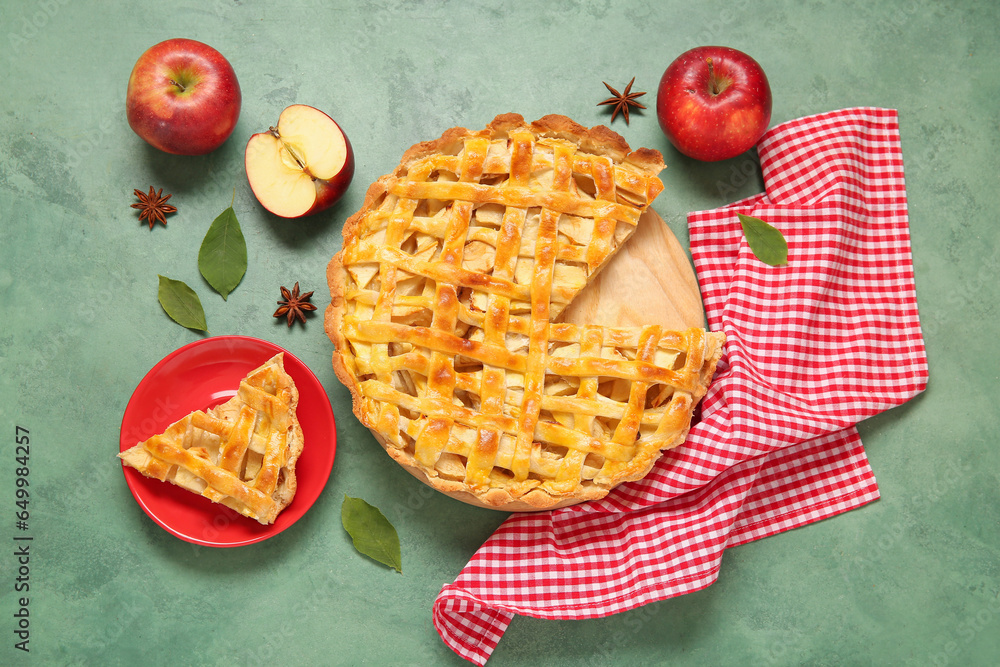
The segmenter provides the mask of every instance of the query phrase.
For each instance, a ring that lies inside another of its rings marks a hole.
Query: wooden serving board
[[[671,329],[705,328],[704,310],[696,277],[690,259],[668,226],[654,210],[648,209],[640,218],[636,231],[564,312],[562,320],[578,325],[593,324],[608,326],[638,326],[658,324]]]

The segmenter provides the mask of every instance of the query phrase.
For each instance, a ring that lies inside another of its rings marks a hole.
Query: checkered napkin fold
[[[711,330],[727,333],[725,353],[702,405],[702,416],[681,446],[665,453],[647,478],[621,486],[602,500],[544,513],[513,515],[489,538],[453,583],[444,586],[433,606],[433,623],[447,646],[474,664],[484,665],[515,614],[554,619],[597,618],[706,587],[716,579],[724,549],[855,509],[877,498],[879,491],[854,424],[908,400],[927,386],[927,363],[918,317],[910,247],[904,174],[896,111],[876,108],[851,108],[790,121],[768,130],[758,146],[766,192],[717,209],[689,214],[690,246]],[[788,266],[770,267],[755,258],[742,234],[738,212],[760,218],[781,230],[789,244]]]

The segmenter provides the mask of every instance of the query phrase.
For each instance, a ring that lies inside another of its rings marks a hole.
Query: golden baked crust
[[[617,484],[645,476],[662,450],[683,442],[693,410],[713,375],[725,336],[700,330],[664,331],[661,327],[611,328],[560,323],[557,318],[634,231],[640,216],[662,189],[662,156],[652,149],[631,150],[622,137],[603,126],[587,129],[562,116],[547,116],[530,124],[514,113],[496,117],[482,132],[453,127],[435,141],[418,143],[404,153],[399,167],[370,186],[361,209],[344,223],[344,247],[329,263],[327,275],[332,297],[324,326],[336,347],[332,368],[352,394],[354,411],[395,461],[431,486],[465,502],[512,511],[545,509],[602,497]]]
[[[241,380],[236,396],[207,412],[195,411],[169,426],[164,432],[137,444],[119,455],[124,464],[134,468],[145,476],[169,482],[223,504],[265,525],[273,523],[278,514],[292,502],[296,489],[295,467],[304,445],[303,434],[297,418],[298,392],[292,379],[284,370],[283,353],[279,353]]]

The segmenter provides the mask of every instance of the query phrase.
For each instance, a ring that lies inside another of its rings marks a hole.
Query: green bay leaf
[[[158,296],[159,302],[169,317],[182,326],[199,331],[208,331],[204,310],[197,294],[184,281],[174,280],[158,274],[159,281]]]
[[[349,497],[345,494],[342,506],[342,522],[345,529],[352,538],[355,548],[361,553],[402,573],[400,545],[396,530],[379,509],[371,505],[362,499]]]
[[[203,240],[199,251],[198,262],[199,270],[205,279],[225,300],[241,281],[247,267],[247,251],[245,239],[233,208],[230,206],[213,221]]]
[[[780,231],[761,219],[742,214],[738,214],[742,229],[751,250],[758,259],[767,264],[773,266],[787,265],[788,244]]]

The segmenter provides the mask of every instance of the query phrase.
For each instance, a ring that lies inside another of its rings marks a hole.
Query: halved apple
[[[286,218],[298,218],[324,210],[336,202],[348,188],[354,173],[354,156],[350,142],[338,124],[328,115],[310,106],[298,104],[287,107],[280,115],[277,125],[264,132],[252,135],[248,142],[245,153],[245,167],[250,186],[261,205],[275,215]]]

